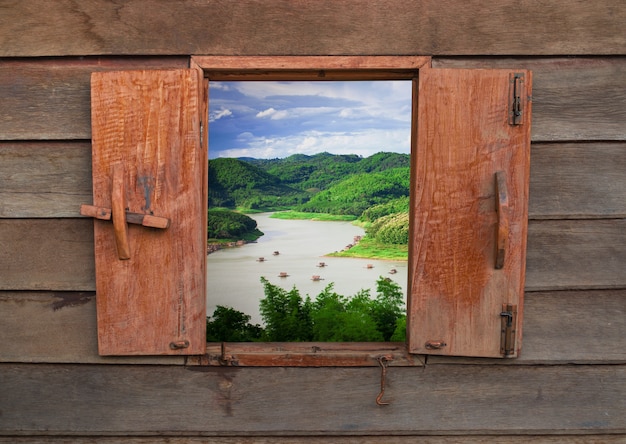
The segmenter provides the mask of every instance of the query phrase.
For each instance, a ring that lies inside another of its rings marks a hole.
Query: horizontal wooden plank
[[[626,262],[626,219],[616,219],[614,220],[570,220],[530,221],[529,227],[526,268],[526,291],[605,288],[626,288],[626,274],[623,269]]]
[[[80,203],[92,203],[91,152],[91,144],[87,142],[2,142],[0,146],[0,188],[0,218],[65,217],[78,217]]]
[[[626,119],[626,58],[585,58],[491,58],[487,59],[475,58],[433,59],[432,64],[434,68],[483,68],[530,69],[533,73],[532,141],[626,140],[626,127],[623,123]]]
[[[337,444],[500,444],[504,442],[508,444],[561,444],[565,442],[572,444],[623,444],[626,440],[626,434],[603,434],[559,435],[555,436],[545,435],[522,436],[518,435],[463,435],[427,436],[418,433],[408,436],[379,436],[375,435],[337,436],[332,436],[332,443]],[[40,435],[27,437],[23,436],[0,437],[0,443],[7,444],[24,444],[29,443],[48,444],[75,444],[79,439],[82,444],[326,444],[330,441],[328,436],[311,435],[307,436],[224,436],[214,437],[208,436],[196,437],[186,436],[182,433],[172,436],[169,432],[167,436],[132,437],[128,436],[119,437],[111,436],[74,436],[70,437],[44,436]]]
[[[605,143],[538,143],[531,146],[531,154],[529,209],[529,218],[534,219],[605,218],[617,217],[622,218],[626,217],[626,149],[626,143],[609,142]]]
[[[433,67],[492,67],[533,69],[533,111],[532,134],[533,141],[626,140],[626,130],[622,123],[626,118],[626,91],[623,80],[626,76],[626,58],[542,58],[444,59],[433,59]],[[91,138],[89,80],[91,71],[122,69],[150,69],[179,67],[189,63],[186,58],[144,59],[87,59],[4,60],[0,64],[0,100],[4,105],[0,110],[0,140],[87,139]]]
[[[580,289],[599,289],[626,288],[626,275],[623,271],[626,260],[626,219],[589,220],[535,220],[529,222],[526,269],[526,291]],[[93,246],[93,221],[84,219],[0,219],[0,270],[4,271],[0,276],[0,290],[95,291],[94,251]]]
[[[69,291],[95,291],[95,269],[93,223],[91,219],[0,219],[0,290],[46,290]]]
[[[529,214],[530,219],[613,218],[626,216],[626,154],[626,142],[591,142],[587,143],[537,143],[532,145]],[[91,145],[87,142],[60,142],[0,142],[0,218],[79,217],[80,204],[92,202],[91,158]]]
[[[1,364],[0,430],[3,434],[114,435],[184,434],[191,435],[245,435],[250,434],[288,436],[311,434],[316,435],[504,434],[529,434],[626,433],[626,365],[577,366],[503,366],[439,365],[422,368],[392,368],[387,372],[385,398],[389,405],[379,406],[374,402],[380,388],[381,372],[376,368],[230,368],[163,366],[133,366],[26,364]]]
[[[99,71],[144,69],[160,69],[188,67],[189,57],[142,58],[126,59],[118,58],[85,58],[18,60],[5,59],[0,62],[0,134],[1,140],[82,139],[90,139],[90,72]],[[41,44],[46,40],[37,35],[37,39]],[[32,31],[27,33],[36,36],[36,32]]]
[[[526,293],[524,308],[523,333],[523,342],[521,354],[517,359],[477,359],[457,357],[428,356],[427,361],[428,365],[441,363],[446,364],[514,364],[619,363],[626,363],[626,289],[616,291],[567,291]]]
[[[95,293],[89,292],[0,292],[0,329],[3,340],[0,344],[0,359],[4,362],[48,362],[126,364],[157,364],[180,365],[185,364],[185,358],[180,356],[125,357],[99,357],[98,352]]]
[[[522,354],[518,359],[480,359],[429,357],[428,364],[449,363],[496,364],[500,365],[626,363],[626,290],[526,293]],[[144,363],[181,364],[181,360],[167,358],[99,357],[97,353],[97,339],[95,294],[90,292],[0,292],[0,362],[84,363]],[[363,344],[359,343],[266,343],[228,343],[223,350],[219,344],[210,344],[206,357],[188,359],[188,365],[277,366],[365,366],[378,367],[377,357],[389,356],[388,367],[423,365],[424,356],[408,356],[404,344],[398,343]]]
[[[120,5],[102,0],[82,1],[78,4],[69,0],[58,0],[53,3],[42,0],[15,2],[2,9],[3,20],[0,35],[0,56],[42,56],[120,54],[282,54],[286,55],[349,54],[566,54],[623,54],[626,43],[622,27],[626,19],[626,12],[610,0],[598,0],[592,3],[554,0],[549,3],[502,0],[486,8],[458,0],[449,1],[423,0],[409,2],[394,0],[355,0],[348,2],[329,0],[299,2],[296,10],[291,0],[253,0],[200,2],[189,0],[163,3],[156,0],[132,0]]]

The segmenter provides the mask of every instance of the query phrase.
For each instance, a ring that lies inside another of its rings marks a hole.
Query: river
[[[371,294],[376,295],[376,281],[380,276],[389,277],[401,286],[405,294],[407,285],[407,262],[365,259],[324,257],[325,254],[340,250],[353,241],[354,236],[365,234],[363,229],[348,222],[329,222],[302,220],[271,219],[271,212],[251,215],[257,222],[258,228],[265,233],[257,242],[238,247],[222,249],[207,256],[208,289],[207,294],[207,315],[211,316],[217,305],[227,306],[251,315],[251,323],[262,323],[259,311],[259,300],[265,297],[260,279],[261,275],[272,283],[290,291],[295,285],[303,298],[308,294],[313,299],[330,283],[334,283],[334,290],[341,295],[352,296],[361,289],[371,289]],[[317,274],[321,279],[317,282],[311,278]],[[389,272],[393,269],[398,270],[394,275]],[[326,266],[320,268],[320,262],[324,262]],[[288,277],[279,277],[284,272]]]

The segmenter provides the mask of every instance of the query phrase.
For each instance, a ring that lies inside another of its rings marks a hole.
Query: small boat
[[[318,267],[325,267],[326,265],[326,263],[324,262],[319,262],[317,266]]]
[[[375,267],[374,266],[373,264],[367,264],[366,267],[367,269],[371,269]]]
[[[397,273],[397,270],[394,268],[390,269],[389,272],[390,274],[394,274]]]
[[[311,279],[314,281],[320,281],[321,279],[320,275],[313,275]]]
[[[265,258],[264,257],[260,257],[256,260],[259,262],[264,262],[265,260]]]
[[[280,254],[279,251],[274,251],[273,254],[275,256],[279,255]]]
[[[287,272],[280,272],[278,276],[282,278],[288,277],[289,275],[288,276]]]

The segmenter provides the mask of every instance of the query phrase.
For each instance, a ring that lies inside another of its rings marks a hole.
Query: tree
[[[309,298],[303,300],[295,286],[289,292],[277,286],[272,284],[265,278],[261,276],[261,281],[264,286],[265,298],[260,300],[260,311],[262,318],[265,323],[265,335],[264,339],[268,341],[312,341],[311,303]]]
[[[251,317],[235,309],[218,305],[215,310],[212,317],[207,317],[207,342],[221,342],[225,341],[238,342],[245,342],[258,341],[262,338],[263,328],[257,324],[253,325],[249,323]]]

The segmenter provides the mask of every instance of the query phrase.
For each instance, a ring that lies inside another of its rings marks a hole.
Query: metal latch
[[[501,320],[501,340],[500,353],[505,356],[515,355],[516,330],[517,314],[517,305],[509,304],[503,304],[501,314],[500,312]]]
[[[521,125],[523,112],[522,100],[524,88],[524,73],[511,73],[509,79],[510,83],[509,92],[509,125]]]

